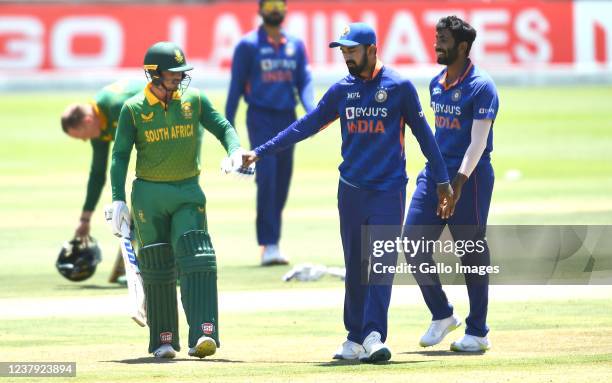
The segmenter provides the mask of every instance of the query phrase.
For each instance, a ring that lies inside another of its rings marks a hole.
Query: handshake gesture
[[[221,163],[221,169],[222,173],[227,174],[233,174],[239,179],[250,179],[254,176],[255,172],[255,163],[250,163],[246,165],[243,162],[243,157],[247,152],[242,148],[238,148],[229,156],[223,159]]]

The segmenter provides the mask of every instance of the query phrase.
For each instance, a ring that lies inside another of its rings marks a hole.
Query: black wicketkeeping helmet
[[[56,267],[60,274],[71,281],[77,282],[85,280],[89,278],[94,274],[97,265],[101,260],[101,251],[94,238],[90,237],[86,246],[80,239],[74,239],[65,243],[61,250],[56,263]]]

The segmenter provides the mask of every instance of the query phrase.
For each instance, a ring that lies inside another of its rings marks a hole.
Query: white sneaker
[[[156,349],[153,353],[154,357],[157,358],[166,358],[170,359],[175,357],[176,356],[176,352],[170,344],[162,344],[161,346]]]
[[[364,352],[363,346],[350,340],[346,340],[343,344],[339,346],[334,355],[332,359],[347,360],[355,360],[359,358],[360,354]]]
[[[262,253],[261,260],[261,266],[282,265],[287,265],[289,262],[289,260],[281,254],[278,245],[274,244],[275,245],[265,245]]]
[[[483,352],[488,350],[491,348],[491,344],[487,337],[479,337],[467,334],[465,334],[461,339],[452,343],[450,347],[450,351],[461,352]]]
[[[201,358],[215,354],[217,348],[215,340],[209,337],[205,336],[201,336],[195,346],[195,347],[189,349],[188,354],[190,356]]]
[[[454,314],[448,317],[440,320],[436,320],[432,321],[428,329],[425,333],[421,338],[419,343],[421,347],[426,347],[433,346],[441,342],[447,334],[456,329],[461,325],[461,321]]]
[[[364,351],[360,354],[359,358],[361,362],[367,363],[371,363],[382,362],[390,360],[391,356],[391,352],[389,348],[381,341],[381,334],[376,331],[372,331],[366,338],[363,343]]]

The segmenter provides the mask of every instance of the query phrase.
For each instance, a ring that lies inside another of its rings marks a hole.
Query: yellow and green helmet
[[[162,71],[179,72],[185,72],[193,69],[193,67],[187,64],[185,56],[182,50],[177,44],[170,42],[157,42],[150,47],[147,51],[144,58],[144,69],[147,76],[155,85],[161,81],[161,75]]]

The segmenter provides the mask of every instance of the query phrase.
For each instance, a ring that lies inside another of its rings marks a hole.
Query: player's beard
[[[445,53],[441,56],[437,56],[437,63],[443,65],[450,65],[454,63],[458,58],[458,46],[453,46],[455,47],[444,50],[439,50]]]
[[[368,63],[367,56],[367,52],[364,52],[361,62],[358,65],[355,61],[351,60],[350,60],[346,62],[349,73],[354,76],[359,76],[366,68]],[[350,63],[354,63],[354,65],[350,66],[348,64]]]
[[[262,15],[262,18],[265,25],[273,27],[277,27],[283,23],[285,15],[282,13],[277,12],[273,12],[273,13]]]

